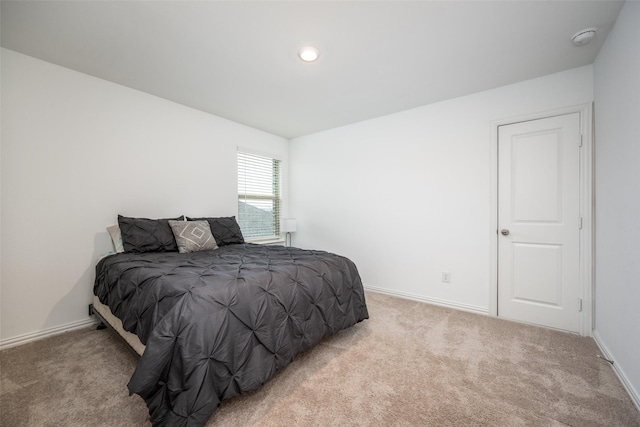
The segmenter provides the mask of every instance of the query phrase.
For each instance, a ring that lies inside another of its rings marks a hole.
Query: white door
[[[579,199],[580,115],[576,113],[518,123],[499,127],[498,142],[498,316],[578,333],[581,307],[579,281],[579,242],[581,225]]]

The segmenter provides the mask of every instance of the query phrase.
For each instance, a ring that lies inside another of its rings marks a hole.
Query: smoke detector
[[[587,28],[579,31],[572,36],[572,40],[575,46],[582,46],[587,44],[596,37],[597,28]]]

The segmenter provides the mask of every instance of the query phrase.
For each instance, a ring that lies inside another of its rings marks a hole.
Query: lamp
[[[308,62],[312,62],[318,59],[319,55],[319,50],[316,48],[312,46],[308,46],[301,48],[298,53],[299,58],[303,61]]]
[[[295,232],[297,228],[297,224],[296,219],[292,218],[281,218],[281,224],[280,231],[286,233],[285,242],[285,246],[290,246],[291,242],[291,237],[290,233]],[[287,244],[287,239],[288,241],[289,244]]]

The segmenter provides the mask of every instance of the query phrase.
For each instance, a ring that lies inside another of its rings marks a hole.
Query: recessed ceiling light
[[[588,44],[595,36],[598,28],[591,28],[587,28],[577,32],[572,37],[573,43],[577,46],[582,46]]]
[[[312,62],[316,60],[319,56],[319,51],[316,47],[309,46],[301,48],[298,52],[298,57],[299,55],[300,59],[306,62]]]

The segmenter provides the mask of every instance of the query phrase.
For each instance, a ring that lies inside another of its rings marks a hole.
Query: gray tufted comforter
[[[111,255],[97,264],[94,294],[121,319],[126,330],[135,333],[147,347],[128,385],[130,393],[139,394],[147,403],[152,423],[158,426],[202,426],[223,400],[259,387],[300,353],[312,347],[323,338],[368,318],[362,283],[355,265],[349,259],[330,253],[275,246],[236,244],[209,251],[182,254],[175,252]]]

